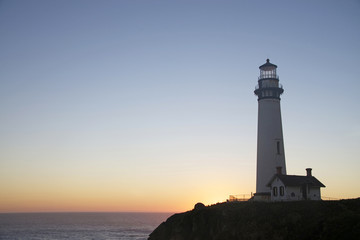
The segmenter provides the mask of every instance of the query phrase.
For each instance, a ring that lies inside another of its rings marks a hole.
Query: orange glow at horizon
[[[202,175],[191,175],[191,181],[181,181],[185,178],[172,177],[164,181],[153,176],[147,181],[140,179],[132,179],[132,182],[123,182],[117,178],[109,176],[95,179],[83,175],[81,180],[73,176],[67,178],[49,177],[43,182],[39,176],[28,175],[22,178],[0,176],[0,189],[2,189],[2,195],[0,199],[0,212],[184,212],[192,209],[198,201],[208,205],[226,201],[229,195],[246,194],[251,194],[255,180],[253,174],[229,177],[219,174],[215,179],[211,173],[204,170]],[[321,190],[323,196],[337,198],[357,198],[351,188],[341,188],[341,192],[338,186],[333,187],[336,182],[330,179],[324,181],[327,187]],[[238,184],[241,182],[249,184]],[[3,178],[7,178],[7,183]]]
[[[143,194],[131,195],[120,192],[116,194],[96,189],[93,191],[83,191],[77,190],[60,192],[56,190],[50,191],[45,190],[41,191],[34,189],[29,189],[23,192],[14,191],[10,192],[9,189],[4,189],[3,193],[5,193],[0,200],[0,213],[13,212],[175,212],[184,212],[192,209],[197,202],[201,202],[207,205],[225,201],[229,197],[220,190],[229,191],[221,186],[216,187],[204,190],[194,189],[178,193],[169,191],[168,194],[160,192],[154,192],[154,195]],[[356,198],[357,196],[348,195],[346,196],[339,196],[326,189],[322,189],[322,195],[338,198]]]
[[[101,161],[96,159],[92,156],[84,157],[87,161],[75,159],[71,161],[67,159],[62,161],[60,165],[52,165],[52,162],[45,159],[35,158],[27,159],[24,153],[21,157],[25,159],[21,163],[11,162],[0,177],[1,196],[0,201],[0,212],[181,212],[193,209],[194,205],[199,202],[209,205],[226,200],[230,194],[250,193],[254,187],[253,169],[242,175],[229,174],[228,167],[217,161],[216,156],[210,158],[205,155],[195,161],[207,163],[201,169],[189,167],[178,160],[171,164],[160,162],[161,166],[151,166],[152,171],[147,171],[146,165],[140,168],[130,162],[124,169],[124,163],[115,158]],[[229,158],[228,162],[233,161],[236,169],[241,167],[235,165],[242,163],[234,159]]]
[[[225,201],[225,199],[217,198],[213,198],[209,201],[200,201],[195,200],[190,196],[186,197],[185,195],[179,196],[150,198],[146,196],[135,198],[127,198],[116,196],[100,196],[74,195],[66,197],[57,195],[39,196],[22,196],[19,198],[4,198],[0,200],[0,212],[184,212],[192,209],[197,202],[202,202],[207,205],[213,204],[219,202]]]
[[[253,168],[241,174],[229,174],[225,167],[220,164],[216,168],[211,167],[177,173],[171,169],[172,174],[160,172],[138,172],[138,177],[128,174],[119,167],[102,172],[101,168],[91,168],[81,171],[75,167],[67,169],[63,172],[49,168],[47,170],[25,171],[30,169],[17,170],[16,174],[8,174],[4,171],[0,178],[1,195],[0,200],[0,212],[184,212],[192,209],[198,201],[208,205],[226,201],[229,195],[250,194],[255,187],[255,177]],[[316,177],[322,180],[327,187],[321,190],[322,196],[337,198],[354,198],[358,197],[351,187],[340,186],[333,178],[322,177],[327,173],[320,169],[316,171]],[[52,175],[46,172],[52,170]],[[8,172],[15,173],[14,169]]]
[[[154,177],[147,181],[146,186],[143,180],[133,181],[131,185],[120,182],[115,178],[109,177],[101,180],[84,177],[81,181],[77,178],[69,178],[64,179],[52,177],[42,181],[38,177],[30,176],[26,178],[18,179],[9,185],[0,182],[3,195],[0,199],[0,212],[181,212],[191,210],[198,201],[208,205],[226,201],[228,195],[234,193],[234,189],[239,187],[235,184],[229,184],[225,178],[221,177],[223,181],[217,181],[208,177],[204,174],[202,178],[194,177],[192,181],[186,182],[182,182],[176,179],[169,179],[169,182],[163,181],[159,181]]]

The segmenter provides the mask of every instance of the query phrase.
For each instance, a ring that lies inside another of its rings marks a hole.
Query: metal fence
[[[233,195],[229,195],[229,197],[228,201],[231,202],[246,201],[247,201],[253,196],[252,192],[251,194],[243,194]]]

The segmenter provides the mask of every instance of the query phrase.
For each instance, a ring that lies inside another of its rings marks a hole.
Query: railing
[[[278,88],[283,89],[283,88],[282,84],[272,85],[274,84],[261,84],[261,87],[260,87],[258,83],[255,88],[255,90],[260,89],[258,88]]]
[[[253,195],[254,194],[241,194],[237,195],[230,195],[228,200],[226,201],[231,202],[247,201],[253,196]]]

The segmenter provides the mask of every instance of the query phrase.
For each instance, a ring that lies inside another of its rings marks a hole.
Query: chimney
[[[276,166],[277,173],[278,175],[282,175],[282,168],[283,167],[279,166],[277,168]]]
[[[306,168],[307,176],[310,177],[312,176],[312,168]]]

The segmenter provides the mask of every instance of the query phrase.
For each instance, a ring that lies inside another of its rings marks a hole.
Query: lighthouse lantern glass
[[[276,68],[271,68],[273,69],[261,69],[260,72],[260,77],[261,79],[266,78],[277,78],[276,72]]]

